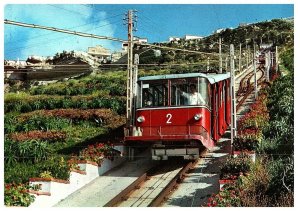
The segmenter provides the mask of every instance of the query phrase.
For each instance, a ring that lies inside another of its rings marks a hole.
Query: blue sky
[[[54,27],[119,38],[123,39],[127,39],[127,29],[122,20],[127,10],[132,9],[138,10],[138,30],[134,35],[148,38],[149,42],[158,42],[167,41],[170,36],[177,36],[181,37],[187,34],[205,36],[210,34],[218,28],[237,27],[239,23],[251,23],[278,18],[294,16],[294,6],[286,4],[228,4],[224,5],[220,4],[206,4],[178,5],[174,4],[162,5],[149,4],[145,5],[138,5],[134,4],[126,5],[110,4],[79,5],[69,4],[65,5],[61,4],[53,4],[31,5],[9,4],[4,7],[4,19],[22,22]],[[61,52],[64,50],[77,50],[86,51],[87,47],[99,44],[112,50],[117,50],[121,48],[121,44],[117,42],[98,40],[90,38],[83,38],[65,34],[36,29],[26,28],[10,25],[4,25],[4,59],[18,59],[25,60],[29,55],[52,56],[57,52]]]

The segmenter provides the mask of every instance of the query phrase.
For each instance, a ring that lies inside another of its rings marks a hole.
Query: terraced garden
[[[4,175],[5,185],[5,204],[12,206],[28,206],[31,202],[33,197],[24,193],[25,187],[28,188],[28,179],[34,177],[63,179],[68,180],[70,173],[70,169],[74,167],[74,161],[82,159],[96,162],[101,164],[101,160],[105,157],[112,158],[114,151],[112,147],[114,143],[122,141],[123,131],[123,126],[125,123],[125,113],[126,96],[125,98],[126,79],[124,72],[109,72],[92,76],[88,76],[78,79],[72,79],[65,82],[59,82],[44,86],[39,86],[15,92],[10,92],[5,94],[5,121],[4,125],[5,137],[4,145],[5,151],[5,171]]]

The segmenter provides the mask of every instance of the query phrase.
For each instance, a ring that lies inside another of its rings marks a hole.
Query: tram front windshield
[[[197,78],[172,79],[160,81],[148,81],[150,82],[143,81],[140,88],[138,96],[137,107],[157,107],[180,106],[206,106],[210,107],[210,100],[209,96],[210,88],[207,78],[195,77]]]

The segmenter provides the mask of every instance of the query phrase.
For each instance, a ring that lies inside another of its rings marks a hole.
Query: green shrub
[[[8,113],[10,114],[5,114],[4,119],[4,132],[5,134],[15,132],[18,126],[16,125],[18,124],[17,115],[13,113]]]
[[[40,173],[45,172],[50,172],[51,175],[55,178],[60,179],[69,180],[70,174],[70,168],[68,164],[68,162],[66,162],[64,158],[57,155],[55,155],[42,162],[37,164],[37,168],[38,168]]]
[[[44,109],[67,108],[110,108],[117,112],[117,113],[121,114],[125,113],[125,109],[126,101],[125,97],[111,97],[103,96],[96,94],[97,95],[79,96],[68,97],[56,96],[48,96],[42,95],[28,96],[25,100],[18,97],[13,97],[11,94],[5,101],[5,113],[12,112],[28,112],[33,111],[37,109]]]
[[[29,178],[38,177],[44,172],[50,172],[51,175],[55,178],[67,180],[69,180],[70,172],[70,168],[68,162],[66,162],[64,158],[56,154],[51,154],[54,155],[44,160],[34,164],[30,163],[16,163],[12,166],[7,166],[6,164],[5,168],[4,179],[5,183],[24,183],[29,181]]]
[[[291,72],[295,71],[294,70],[294,47],[288,49],[280,55],[283,65]]]
[[[286,156],[286,158],[282,159],[278,159],[273,161],[269,163],[268,168],[269,173],[270,175],[270,179],[269,188],[267,193],[269,196],[273,196],[276,200],[283,193],[294,192],[294,160],[293,162],[294,157],[290,155],[290,157]]]
[[[229,157],[221,166],[221,170],[220,168],[221,173],[220,175],[220,179],[236,179],[241,175],[248,172],[250,170],[251,162],[250,158],[245,154],[241,154],[236,157]]]
[[[267,206],[269,200],[267,196],[266,198],[266,193],[268,189],[269,185],[270,179],[269,173],[267,168],[265,165],[268,161],[264,159],[257,159],[255,163],[252,165],[248,175],[246,177],[244,176],[240,177],[240,183],[239,189],[241,190],[240,194],[240,198],[243,206],[250,207],[258,207]]]
[[[5,183],[27,183],[29,180],[29,178],[39,177],[39,175],[41,172],[37,167],[37,165],[33,165],[32,163],[15,163],[13,166],[5,165],[4,180]]]
[[[25,131],[26,132],[34,130],[40,130],[44,131],[55,130],[60,130],[64,128],[69,126],[71,122],[70,120],[61,118],[43,116],[35,115],[25,120],[23,120],[19,118],[19,121],[15,123],[15,130],[13,131],[10,129],[9,131],[8,129],[12,127],[9,122],[5,124],[5,130],[6,133],[17,132]],[[7,130],[6,128],[7,126],[8,128]]]
[[[33,95],[55,95],[68,96],[85,95],[89,95],[94,93],[98,91],[98,90],[102,90],[108,93],[113,96],[125,96],[126,88],[126,77],[124,77],[124,72],[117,72],[121,74],[119,75],[110,72],[100,75],[90,76],[77,80],[72,80],[65,82],[60,82],[52,84],[45,86],[40,86],[32,88],[29,92]]]
[[[27,162],[36,163],[46,159],[50,155],[51,151],[47,142],[42,142],[34,140],[26,141],[22,142],[18,142],[7,139],[5,139],[4,144],[4,154],[5,158],[4,160],[6,165],[8,166],[12,166],[17,162]]]

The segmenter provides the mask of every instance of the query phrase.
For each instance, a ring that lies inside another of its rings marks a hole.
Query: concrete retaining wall
[[[105,158],[100,167],[97,163],[86,161],[82,162],[78,164],[80,170],[71,170],[70,175],[69,181],[65,180],[56,179],[34,178],[30,178],[29,181],[31,185],[39,185],[41,189],[38,191],[32,191],[29,193],[36,196],[35,201],[29,207],[50,207],[54,205],[71,194],[105,173],[111,169],[123,163],[126,159],[121,154],[125,154],[125,146],[116,146],[115,149],[121,152],[120,156],[116,156],[113,161]]]

